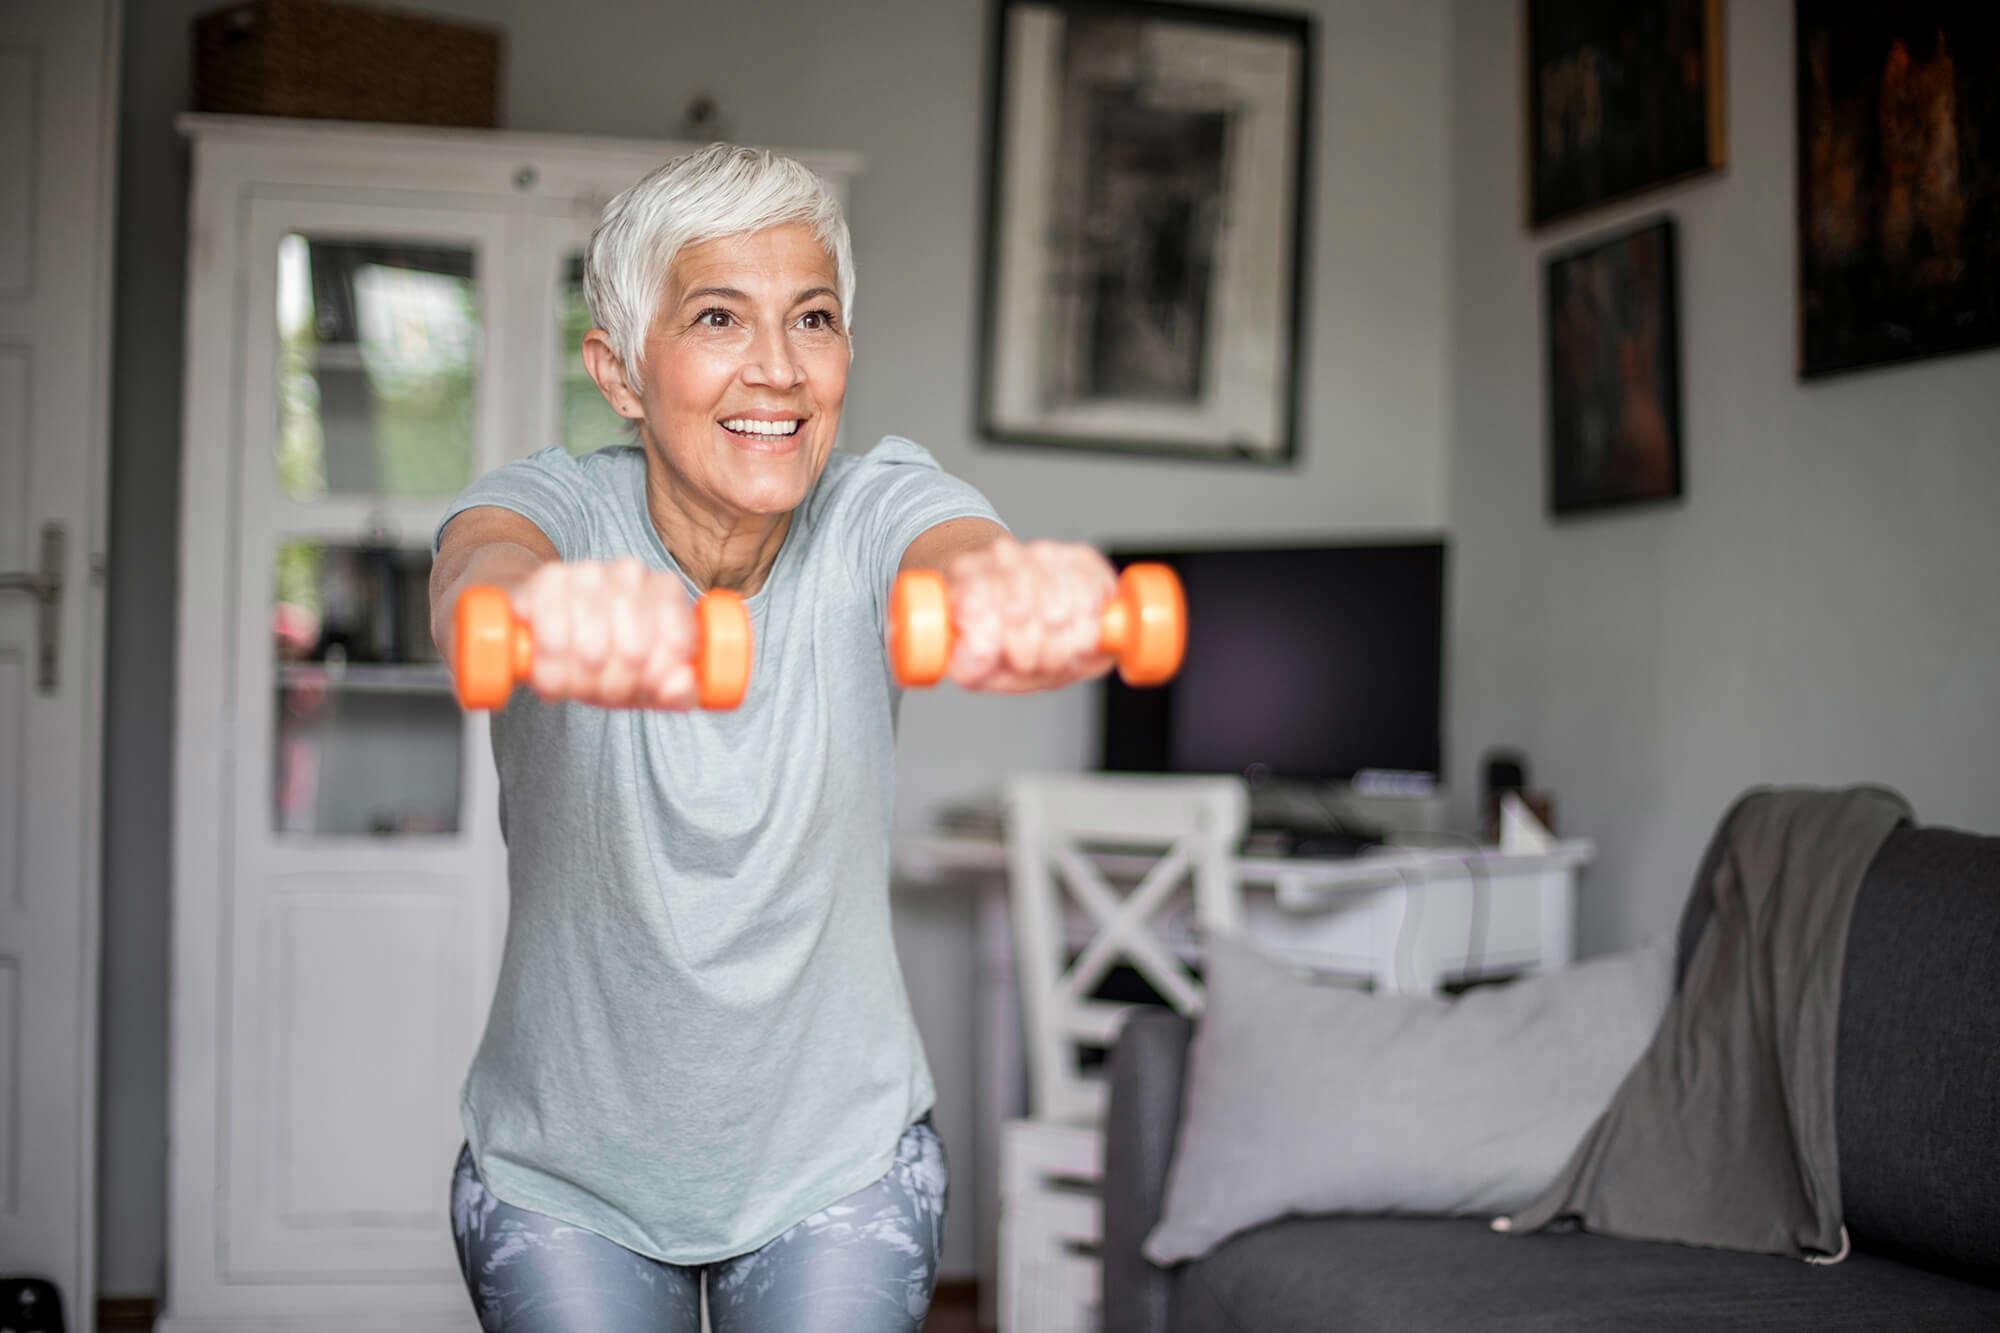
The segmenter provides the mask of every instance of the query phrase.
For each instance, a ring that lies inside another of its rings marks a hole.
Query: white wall
[[[1449,729],[1453,775],[1461,796],[1473,789],[1479,750],[1504,741],[1526,748],[1537,780],[1556,791],[1562,825],[1599,842],[1579,916],[1584,951],[1627,945],[1673,922],[1715,821],[1741,789],[1756,783],[1886,783],[1904,792],[1924,821],[2000,831],[2000,618],[1993,595],[2000,564],[2000,353],[1990,351],[1802,384],[1794,374],[1795,242],[1792,5],[1752,0],[1727,7],[1728,171],[1531,235],[1523,219],[1520,21],[1513,4],[1459,0],[1453,23],[1454,154],[1451,526],[1454,538]],[[1679,220],[1686,501],[1554,525],[1546,518],[1539,259],[1578,237],[1665,209]]]
[[[857,357],[844,438],[858,448],[889,432],[912,436],[986,491],[1020,534],[1110,542],[1436,531],[1444,520],[1449,285],[1447,27],[1444,0],[1315,0],[1300,7],[1319,15],[1319,107],[1301,465],[1280,470],[991,448],[975,441],[971,426],[988,10],[974,0],[839,0],[800,4],[657,5],[631,0],[458,0],[417,6],[507,25],[505,124],[523,130],[664,137],[695,90],[717,94],[736,138],[782,146],[860,151],[869,163],[851,206],[860,283]],[[101,1198],[103,1289],[121,1294],[159,1290],[163,1241],[165,870],[171,681],[158,675],[171,638],[186,162],[167,119],[186,105],[187,23],[214,0],[154,0],[127,13],[118,347],[107,832],[104,1162]],[[1088,691],[1000,701],[945,693],[911,698],[904,712],[899,808],[913,822],[933,800],[990,786],[1011,769],[1080,766],[1093,748]],[[963,1185],[971,1166],[971,904],[908,894],[899,901],[899,942],[940,1088],[939,1120]],[[957,1193],[947,1236],[947,1271],[971,1270],[970,1191]]]

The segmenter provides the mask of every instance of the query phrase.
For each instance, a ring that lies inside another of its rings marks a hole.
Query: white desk
[[[1365,980],[1380,990],[1430,993],[1452,977],[1538,970],[1572,961],[1576,871],[1595,855],[1589,840],[1571,839],[1536,845],[1532,839],[1514,849],[1437,846],[1376,848],[1357,856],[1337,859],[1238,857],[1236,865],[1246,931],[1260,942],[1313,968]],[[988,1295],[996,1289],[1000,1125],[1026,1110],[1026,1073],[1006,895],[1007,850],[997,835],[929,833],[900,836],[895,844],[898,882],[978,893],[975,1064],[978,1224],[982,1322],[992,1319]],[[1190,963],[1200,960],[1190,895],[1184,887],[1177,909],[1162,919],[1159,934]],[[1144,872],[1153,858],[1097,857],[1108,876]],[[1090,939],[1089,921],[1078,912],[1068,917],[1069,944],[1079,951]]]
[[[1575,870],[1591,861],[1595,848],[1588,839],[1568,839],[1534,850],[1437,846],[1387,846],[1344,858],[1237,857],[1239,885],[1244,892],[1247,933],[1317,969],[1369,980],[1378,990],[1429,993],[1454,975],[1525,971],[1572,961]],[[1006,850],[999,837],[939,833],[898,837],[896,871],[901,882],[940,885],[972,878],[982,891],[981,936],[1011,956],[1005,900]],[[1184,912],[1168,941],[1184,958],[1199,959],[1201,949]],[[1117,875],[1123,857],[1099,857],[1109,874]],[[1134,857],[1129,862],[1135,873],[1151,865],[1151,859]],[[1089,939],[1086,930],[1071,941],[1078,948]]]

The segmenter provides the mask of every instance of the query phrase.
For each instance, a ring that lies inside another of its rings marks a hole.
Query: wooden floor
[[[924,1326],[924,1333],[980,1333],[977,1324],[977,1285],[971,1281],[941,1282],[934,1295],[929,1316]]]
[[[151,1333],[157,1314],[157,1303],[149,1298],[103,1298],[98,1301],[98,1333]]]

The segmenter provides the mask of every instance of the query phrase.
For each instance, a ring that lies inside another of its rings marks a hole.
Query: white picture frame
[[[991,442],[1283,464],[1296,460],[1299,347],[1303,317],[1313,26],[1305,16],[1125,0],[999,0],[993,34],[983,323],[979,355],[979,429]]]

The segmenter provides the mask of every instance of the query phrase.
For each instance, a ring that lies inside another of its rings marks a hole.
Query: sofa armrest
[[[1102,1333],[1166,1333],[1170,1316],[1172,1277],[1145,1258],[1139,1248],[1160,1217],[1181,1111],[1182,1084],[1194,1024],[1168,1008],[1141,1009],[1124,1024],[1110,1058],[1110,1090],[1105,1129]]]

